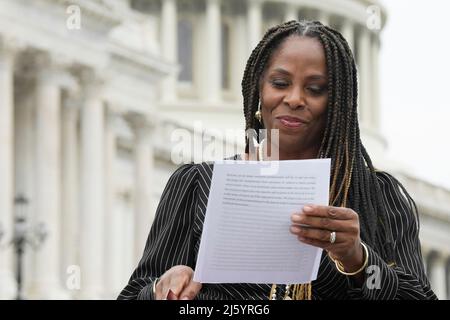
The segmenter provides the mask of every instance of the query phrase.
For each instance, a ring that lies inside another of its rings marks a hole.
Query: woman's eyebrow
[[[276,72],[281,73],[287,75],[291,75],[291,73],[285,69],[281,68],[282,67],[278,67],[274,69],[273,68],[273,72]]]
[[[287,70],[280,67],[277,67],[272,70],[273,73],[279,73],[290,76],[292,75],[291,72],[287,71]],[[320,74],[314,74],[306,77],[306,79],[311,80],[320,80],[328,78],[324,75]]]
[[[317,74],[313,75],[311,75],[306,78],[309,80],[319,80],[326,79],[327,77],[323,75]]]

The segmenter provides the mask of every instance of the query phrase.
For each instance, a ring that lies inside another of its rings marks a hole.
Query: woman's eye
[[[278,80],[272,80],[271,82],[272,86],[276,87],[277,88],[284,88],[288,86],[288,83],[286,81]]]
[[[325,87],[321,87],[311,86],[306,88],[313,94],[316,95],[320,95],[326,92],[327,90],[327,88]]]

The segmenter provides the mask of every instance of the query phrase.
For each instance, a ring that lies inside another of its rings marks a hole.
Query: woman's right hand
[[[155,290],[155,299],[158,300],[190,300],[194,299],[202,287],[201,283],[196,282],[192,281],[194,273],[193,269],[187,266],[182,265],[178,265],[171,268],[164,273],[159,279],[156,285]]]

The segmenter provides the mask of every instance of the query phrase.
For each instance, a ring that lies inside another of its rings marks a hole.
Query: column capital
[[[9,55],[13,56],[19,51],[24,50],[26,47],[26,43],[17,38],[11,36],[5,35],[0,35],[0,56],[5,55]]]
[[[105,86],[107,82],[107,78],[105,75],[101,75],[99,70],[95,70],[90,68],[80,68],[75,71],[80,82],[82,88],[83,94],[85,98],[98,97],[102,97]]]
[[[124,117],[132,126],[133,130],[137,130],[141,131],[142,130],[146,130],[150,131],[155,128],[158,121],[158,116],[154,115],[153,114],[151,118],[149,115],[147,115],[134,112],[127,112]]]
[[[34,56],[34,60],[33,62],[36,73],[35,74],[36,78],[40,81],[49,82],[54,84],[62,88],[72,91],[78,91],[78,85],[76,79],[71,74],[69,70],[72,64],[72,60],[67,57],[60,55],[54,55],[49,53],[43,52],[39,52]]]

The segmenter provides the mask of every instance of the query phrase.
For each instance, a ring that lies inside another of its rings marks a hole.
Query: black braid
[[[260,81],[270,58],[276,50],[288,37],[293,35],[313,37],[320,41],[324,49],[328,73],[328,92],[327,123],[317,158],[332,158],[330,197],[330,205],[351,207],[359,214],[361,229],[361,238],[370,245],[378,247],[379,242],[385,244],[379,249],[386,260],[394,261],[393,241],[388,222],[386,209],[381,196],[381,191],[372,162],[361,141],[357,110],[358,81],[356,67],[352,52],[347,42],[339,32],[316,21],[290,21],[270,28],[266,33],[263,38],[252,52],[247,62],[242,82],[242,89],[246,129],[255,129],[258,134],[262,126],[254,117],[255,113],[258,109],[260,96]],[[248,140],[245,148],[248,150]]]

